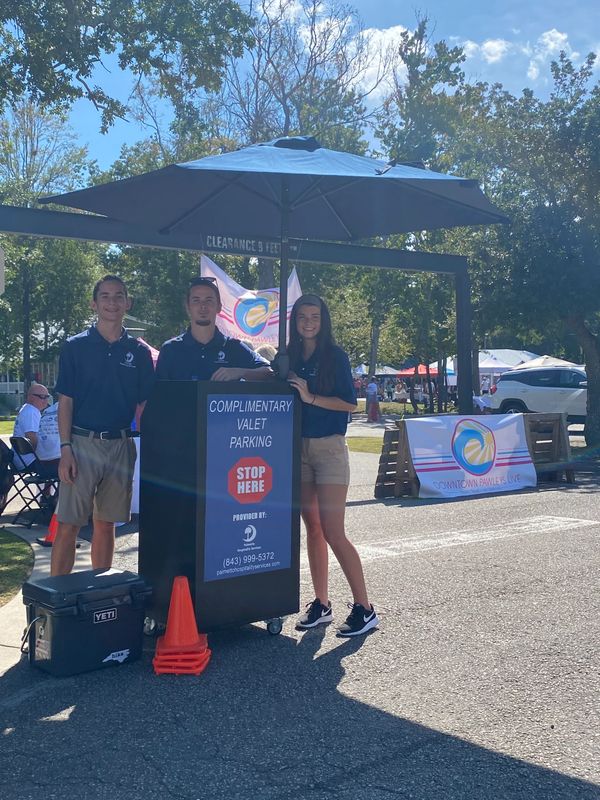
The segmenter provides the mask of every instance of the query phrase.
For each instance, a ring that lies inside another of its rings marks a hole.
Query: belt
[[[139,432],[130,429],[114,430],[96,431],[90,430],[76,426],[72,426],[71,431],[73,435],[84,436],[90,438],[95,438],[103,440],[110,440],[139,437]]]

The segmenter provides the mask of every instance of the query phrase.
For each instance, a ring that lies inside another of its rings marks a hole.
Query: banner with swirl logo
[[[420,482],[419,497],[453,497],[510,491],[537,485],[536,473],[527,444],[522,414],[488,415],[482,418],[451,415],[405,420],[412,462]]]
[[[224,335],[247,341],[254,347],[269,343],[277,349],[278,341],[279,309],[279,290],[275,288],[252,291],[246,289],[235,281],[206,256],[201,255],[201,273],[203,277],[214,277],[218,283],[222,304],[222,308],[217,321],[218,328]],[[288,299],[287,318],[289,323],[292,305],[302,294],[296,271],[293,268],[288,280]]]

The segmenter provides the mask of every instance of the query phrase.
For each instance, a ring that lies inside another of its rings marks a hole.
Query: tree
[[[230,128],[244,144],[268,140],[276,136],[311,133],[326,146],[363,153],[367,145],[360,137],[368,116],[364,103],[365,99],[379,84],[383,73],[384,55],[374,49],[355,12],[336,0],[323,3],[318,0],[264,0],[256,6],[257,18],[252,30],[254,44],[244,60],[230,58],[222,90]],[[374,77],[364,86],[368,69],[373,69]]]
[[[199,118],[212,120],[211,135],[245,144],[267,141],[280,136],[307,134],[315,136],[324,146],[363,154],[367,146],[363,133],[368,117],[364,102],[367,95],[378,85],[383,73],[384,56],[373,48],[355,12],[336,0],[263,0],[252,7],[257,16],[252,30],[253,46],[243,59],[232,57],[229,61],[222,89],[216,99],[213,95],[200,100],[198,107]],[[263,288],[274,284],[273,261],[260,259],[258,285]],[[374,77],[367,86],[363,86],[369,68],[373,69]]]
[[[22,358],[25,382],[31,381],[31,354],[47,358],[54,354],[60,341],[79,327],[89,314],[89,292],[100,268],[97,250],[91,246],[59,241],[6,237],[6,293],[0,311],[0,355],[3,361],[13,365]],[[21,103],[0,118],[0,189],[5,201],[31,206],[39,195],[68,190],[76,186],[87,169],[86,150],[75,146],[65,120],[26,103]]]
[[[464,84],[464,73],[461,66],[465,59],[464,53],[460,47],[449,48],[444,41],[432,42],[428,32],[429,18],[418,16],[415,31],[402,31],[398,48],[398,62],[393,72],[393,89],[384,102],[382,109],[377,115],[378,124],[376,133],[388,158],[397,162],[422,163],[433,169],[443,169],[447,143],[457,126],[461,125],[461,109],[457,89]]]
[[[516,98],[497,85],[479,87],[462,133],[454,142],[454,157],[471,169],[475,161],[488,193],[511,217],[511,225],[472,237],[480,250],[486,245],[487,257],[475,262],[481,312],[491,325],[500,323],[544,337],[562,325],[563,331],[574,334],[584,354],[588,377],[588,409],[585,433],[587,444],[600,445],[600,177],[600,82],[593,83],[594,54],[590,54],[577,69],[563,52],[551,67],[554,87],[548,100],[537,99],[529,89]]]
[[[465,58],[460,47],[449,48],[444,41],[432,42],[428,31],[429,19],[418,15],[414,31],[402,31],[397,52],[398,59],[393,72],[393,87],[377,116],[376,133],[384,149],[384,156],[394,163],[411,163],[442,171],[448,168],[448,143],[461,123],[462,104],[459,89],[464,85],[464,74],[461,66]],[[448,356],[454,345],[454,336],[451,326],[453,319],[453,300],[449,282],[442,277],[425,274],[404,275],[399,285],[399,294],[391,308],[394,325],[404,330],[408,350],[419,362],[427,364],[434,360]],[[445,233],[437,231],[422,232],[396,239],[396,246],[407,246],[414,250],[444,251]],[[380,291],[385,296],[385,282]]]
[[[124,105],[95,83],[97,68],[103,67],[106,55],[116,53],[120,70],[130,70],[137,81],[152,75],[158,80],[162,94],[181,106],[189,91],[202,87],[211,91],[218,87],[226,57],[231,54],[240,55],[244,45],[250,42],[248,32],[251,20],[234,0],[180,0],[170,4],[158,3],[153,0],[54,0],[48,4],[35,0],[0,0],[0,101],[7,100],[13,103],[27,95],[35,102],[66,108],[79,98],[87,98],[101,111],[103,130],[126,111]]]
[[[28,101],[17,102],[12,108],[5,106],[4,113],[0,118],[0,183],[5,201],[20,205],[31,205],[38,197],[55,192],[67,191],[81,181],[88,167],[86,148],[77,145],[75,135],[68,126],[65,116],[45,110]]]

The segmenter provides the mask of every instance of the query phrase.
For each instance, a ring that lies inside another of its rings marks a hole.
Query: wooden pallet
[[[393,428],[387,428],[384,432],[384,436],[375,488],[375,498],[398,497],[407,495],[418,498],[420,484],[413,465],[410,453],[405,423],[402,419],[396,423],[397,427]]]
[[[526,438],[531,456],[538,476],[544,480],[559,481],[564,474],[566,482],[575,483],[575,465],[571,460],[571,452],[565,416],[559,413],[526,413],[524,417]]]

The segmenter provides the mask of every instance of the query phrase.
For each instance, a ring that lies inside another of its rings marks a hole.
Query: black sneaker
[[[296,625],[296,629],[301,630],[315,627],[320,624],[330,623],[333,619],[333,615],[331,603],[326,606],[322,604],[318,597],[306,606],[307,611],[298,621]]]
[[[338,630],[338,635],[344,637],[349,637],[361,635],[376,627],[380,623],[372,604],[369,610],[365,609],[361,604],[347,604],[351,611],[345,622]]]

